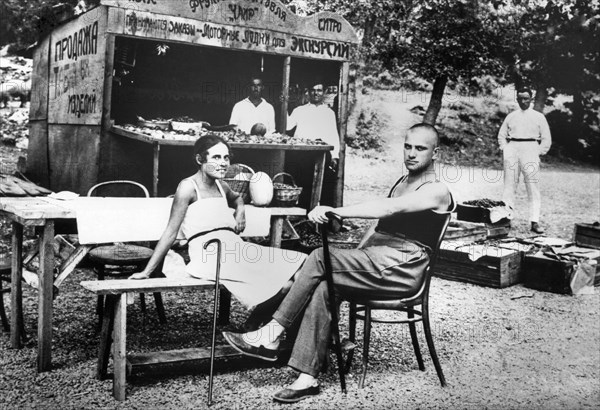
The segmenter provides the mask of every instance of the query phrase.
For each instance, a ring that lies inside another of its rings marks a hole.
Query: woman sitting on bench
[[[150,277],[151,273],[157,269],[174,242],[180,229],[188,242],[190,261],[185,270],[191,276],[214,281],[217,261],[216,246],[209,246],[207,250],[203,250],[205,243],[217,237],[222,242],[220,278],[224,286],[241,302],[249,308],[259,305],[246,323],[247,328],[260,325],[260,320],[276,309],[283,295],[291,284],[290,280],[305,260],[306,254],[297,252],[262,246],[244,241],[238,234],[244,230],[246,224],[243,199],[222,180],[230,164],[230,150],[228,145],[220,136],[209,134],[198,139],[194,146],[194,157],[199,169],[195,174],[181,181],[175,194],[168,223],[145,269],[141,272],[131,275],[130,279],[144,279]]]

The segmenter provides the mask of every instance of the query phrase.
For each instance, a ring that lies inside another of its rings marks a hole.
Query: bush
[[[365,113],[365,111],[361,111],[357,120],[356,131],[354,135],[348,134],[345,139],[347,145],[353,148],[364,150],[374,149],[378,150],[382,148],[381,130],[382,125],[376,113],[372,112]]]

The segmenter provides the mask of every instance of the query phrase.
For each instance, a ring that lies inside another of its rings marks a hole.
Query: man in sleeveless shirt
[[[454,202],[448,188],[435,177],[434,162],[438,155],[438,132],[432,125],[418,124],[408,130],[404,146],[404,164],[409,172],[392,189],[388,197],[354,205],[337,208],[318,206],[309,213],[309,219],[320,224],[327,221],[326,213],[331,211],[342,217],[378,219],[376,227],[366,234],[358,249],[331,249],[331,260],[336,294],[342,299],[353,294],[392,299],[414,295],[423,282],[425,270],[429,262],[431,249],[435,247],[447,217],[454,207]],[[273,400],[289,404],[319,393],[318,375],[325,361],[331,336],[331,319],[328,306],[327,284],[324,277],[324,266],[322,248],[313,251],[295,277],[294,283],[268,324],[256,331],[242,334],[224,332],[225,339],[241,353],[271,361],[276,360],[280,337],[285,329],[299,322],[299,329],[288,365],[301,373],[291,385],[275,394]]]

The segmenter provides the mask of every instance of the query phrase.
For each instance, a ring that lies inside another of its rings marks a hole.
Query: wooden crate
[[[479,224],[460,221],[452,221],[449,225],[444,236],[444,240],[459,240],[467,242],[473,242],[487,239],[487,229],[483,224]]]
[[[576,268],[577,263],[572,261],[560,261],[544,256],[535,255],[524,256],[522,274],[523,284],[527,287],[543,291],[562,294],[572,294],[570,283]],[[594,286],[600,286],[600,258],[597,258],[596,271],[594,282]]]
[[[600,225],[596,225],[583,223],[576,223],[574,229],[574,233],[573,240],[578,246],[589,247],[597,249],[600,249]]]
[[[510,225],[506,223],[487,224],[486,222],[485,226],[487,231],[487,239],[495,239],[507,237],[510,232]]]
[[[440,249],[439,258],[435,266],[434,275],[442,278],[485,286],[500,288],[511,286],[521,281],[521,265],[523,253],[515,250],[504,250],[503,256],[495,256],[487,255],[473,261],[469,258],[469,251]],[[495,248],[492,245],[488,248]]]
[[[458,204],[456,209],[457,215],[457,219],[464,221],[482,223],[491,223],[490,216],[490,209],[471,205],[462,204]]]

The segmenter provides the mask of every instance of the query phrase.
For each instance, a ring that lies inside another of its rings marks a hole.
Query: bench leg
[[[221,288],[219,294],[219,306],[218,325],[225,325],[229,324],[230,314],[231,297],[231,293],[225,288]]]
[[[118,297],[113,295],[107,296],[103,314],[102,325],[100,337],[100,343],[97,368],[97,379],[104,380],[107,378],[107,370],[112,342],[112,333],[114,326],[114,315],[115,303]]]
[[[156,308],[160,323],[162,324],[166,324],[167,322],[165,311],[163,303],[162,296],[160,292],[156,292],[152,295],[154,295],[155,303]]]
[[[114,320],[114,332],[113,355],[114,378],[113,381],[113,396],[119,401],[124,401],[126,398],[126,321],[127,299],[127,294],[123,292],[115,303]]]
[[[22,346],[23,334],[20,332],[24,329],[22,309],[22,260],[23,238],[23,226],[13,221],[12,226],[13,231],[12,242],[11,282],[11,323],[10,327],[11,333],[11,348],[20,349]]]

